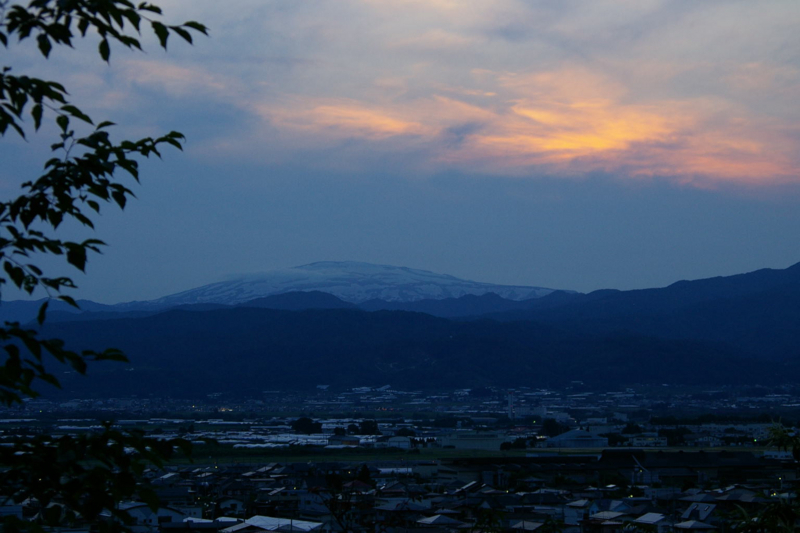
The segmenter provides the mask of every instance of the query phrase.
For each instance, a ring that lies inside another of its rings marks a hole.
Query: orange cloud
[[[265,111],[277,126],[304,130],[323,137],[377,139],[411,136],[421,139],[433,154],[431,164],[453,166],[490,173],[522,175],[549,173],[574,175],[599,171],[634,177],[669,177],[684,182],[724,180],[780,182],[796,178],[798,169],[792,145],[778,123],[758,119],[722,98],[684,100],[636,101],[623,84],[585,69],[576,68],[526,75],[477,73],[481,87],[439,88],[448,93],[413,99],[402,96],[368,104],[354,100],[329,100],[297,99],[293,105]],[[446,142],[454,128],[461,132],[458,143]]]
[[[347,99],[298,99],[280,106],[260,106],[260,112],[278,126],[293,129],[306,130],[323,136],[330,135],[339,137],[381,139],[397,136],[419,136],[434,140],[447,128],[466,122],[481,122],[495,120],[494,113],[480,107],[453,98],[437,95],[430,98],[418,99],[405,103],[367,104]]]
[[[500,76],[501,84],[518,97],[507,113],[499,117],[491,134],[477,134],[459,153],[446,156],[453,162],[463,159],[477,161],[489,172],[496,164],[508,171],[520,174],[531,171],[537,165],[544,165],[547,172],[579,173],[601,171],[631,176],[657,176],[678,177],[684,182],[724,180],[747,182],[780,182],[798,178],[798,162],[793,156],[793,144],[777,122],[760,119],[722,98],[651,101],[644,103],[629,100],[629,93],[623,85],[583,69],[571,69],[528,76]]]
[[[608,100],[589,100],[543,105],[533,102],[522,102],[512,107],[512,111],[522,119],[517,121],[510,137],[514,139],[526,138],[527,151],[542,154],[551,154],[561,159],[568,157],[580,157],[603,152],[625,150],[633,143],[666,138],[675,129],[677,120],[668,118],[647,106],[633,106],[621,107]],[[492,137],[492,143],[503,143],[503,135]]]
[[[369,107],[354,101],[346,100],[328,100],[323,103],[316,103],[304,108],[308,102],[300,102],[300,108],[288,109],[262,109],[262,113],[268,116],[276,125],[294,129],[321,131],[341,137],[353,137],[384,138],[402,135],[429,135],[436,133],[434,129],[417,121],[404,118],[401,113]]]

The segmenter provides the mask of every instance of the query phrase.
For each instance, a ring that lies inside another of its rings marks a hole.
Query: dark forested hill
[[[528,309],[492,314],[492,318],[503,320],[531,320],[546,323],[576,332],[599,333],[623,333],[677,339],[690,339],[729,343],[760,357],[772,359],[796,359],[800,354],[800,277],[800,263],[784,270],[765,269],[746,274],[692,281],[682,281],[665,288],[630,291],[598,291],[587,294],[555,293],[528,303]]]
[[[171,311],[143,318],[55,323],[48,326],[45,333],[66,339],[70,346],[98,349],[113,346],[127,351],[131,364],[99,363],[92,365],[89,379],[63,374],[64,395],[108,395],[147,394],[193,396],[214,392],[255,393],[264,390],[312,387],[320,383],[341,386],[382,385],[410,388],[466,387],[484,385],[515,386],[557,386],[579,379],[591,385],[610,388],[633,383],[689,383],[693,384],[770,383],[792,378],[792,368],[763,365],[748,358],[748,354],[723,344],[659,339],[640,336],[576,334],[536,323],[488,321],[455,322],[419,313],[345,310],[286,311],[249,308],[236,308],[207,311]]]
[[[356,309],[355,305],[330,294],[318,291],[294,291],[255,299],[239,304],[240,307],[254,307],[270,309],[287,310],[330,309]]]

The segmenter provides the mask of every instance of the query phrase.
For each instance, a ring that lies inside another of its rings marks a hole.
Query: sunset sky
[[[800,3],[785,1],[644,0],[540,1],[495,0],[160,0],[167,21],[199,20],[211,29],[191,46],[172,38],[165,54],[148,35],[144,55],[113,47],[110,65],[102,64],[91,37],[72,50],[55,50],[48,62],[38,58],[31,42],[11,46],[2,58],[17,74],[30,73],[64,82],[76,103],[98,120],[114,120],[117,138],[148,136],[178,129],[187,135],[186,149],[144,166],[142,185],[132,187],[139,199],[122,214],[105,209],[95,235],[111,244],[102,257],[92,258],[79,296],[105,302],[153,298],[232,276],[327,260],[353,260],[420,268],[480,281],[581,290],[664,286],[675,281],[788,266],[800,260]],[[46,128],[29,143],[7,136],[0,145],[0,190],[8,198],[40,169],[54,132]]]

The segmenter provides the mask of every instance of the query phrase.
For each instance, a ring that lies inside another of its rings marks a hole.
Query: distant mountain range
[[[542,297],[555,291],[544,287],[500,285],[459,279],[453,276],[416,269],[359,262],[319,262],[206,285],[150,301],[135,301],[112,305],[100,304],[86,300],[79,301],[82,310],[93,312],[148,312],[168,309],[183,305],[210,304],[233,306],[257,299],[286,293],[318,291],[333,295],[346,302],[358,304],[372,300],[401,303],[452,298],[468,295],[494,294],[509,300],[516,301]],[[0,304],[0,320],[17,320],[25,322],[35,319],[40,302],[22,301],[7,301]],[[51,302],[51,311],[74,313],[78,311],[61,302]]]
[[[628,291],[597,291],[587,294],[573,294],[555,293],[528,303],[528,308],[486,315],[504,321],[534,321],[553,325],[572,331],[590,334],[613,332],[676,339],[691,339],[729,344],[763,359],[784,360],[800,360],[800,263],[783,270],[764,269],[746,274],[689,281],[681,281],[664,288]]]
[[[511,300],[520,300],[540,297],[553,292],[553,289],[528,286],[509,286],[463,280],[455,277],[416,269],[359,262],[318,262],[288,269],[275,271],[207,285],[155,300],[152,304],[171,307],[175,305],[201,303],[217,303],[232,305],[275,294],[298,291],[319,291],[334,295],[347,302],[358,303],[373,299],[395,302],[407,302],[430,299],[455,298],[470,294],[477,295],[493,293]]]
[[[426,298],[409,301],[372,299],[354,303],[323,291],[294,291],[251,299],[231,305],[211,302],[189,303],[178,297],[168,310],[154,306],[101,306],[87,302],[90,311],[79,314],[52,311],[43,332],[63,339],[76,348],[120,347],[130,355],[131,365],[105,364],[91,365],[100,380],[65,378],[66,394],[139,393],[160,390],[182,395],[312,386],[319,384],[350,386],[386,384],[407,388],[464,387],[482,385],[511,386],[549,386],[581,380],[590,385],[610,388],[638,383],[709,384],[773,384],[799,380],[800,371],[800,264],[781,270],[766,269],[735,276],[679,282],[664,288],[632,291],[603,290],[587,294],[553,291],[541,297],[516,300],[489,293],[437,299]]]

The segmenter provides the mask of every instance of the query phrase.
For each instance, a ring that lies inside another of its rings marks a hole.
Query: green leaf
[[[158,6],[145,2],[143,2],[139,4],[138,8],[139,10],[148,11],[159,14],[162,14],[162,10]]]
[[[171,145],[175,146],[177,148],[182,151],[183,151],[183,147],[181,143],[177,140],[173,138],[169,137],[164,139],[164,141]]]
[[[78,108],[73,105],[65,105],[61,107],[61,110],[81,120],[90,124],[94,124],[93,123],[90,117],[84,113]]]
[[[39,49],[46,58],[49,57],[50,52],[52,48],[52,45],[49,38],[46,34],[39,34],[37,37],[37,41]]]
[[[120,34],[119,38],[120,42],[129,48],[136,48],[142,50],[141,44],[138,39]]]
[[[75,358],[70,359],[70,364],[74,370],[81,374],[85,374],[87,369],[87,365],[85,361],[77,357],[73,357]]]
[[[85,266],[87,258],[86,255],[86,251],[84,247],[73,243],[67,243],[67,252],[66,256],[68,263],[82,271],[85,271]]]
[[[140,28],[141,16],[135,11],[131,10],[127,10],[122,14],[129,20],[136,30],[138,32]]]
[[[113,348],[108,348],[101,353],[96,355],[97,360],[104,360],[122,362],[129,362],[128,358],[125,355],[121,350]]]
[[[193,29],[205,35],[208,35],[208,28],[204,25],[195,21],[188,21],[183,24],[183,26]]]
[[[17,287],[21,287],[24,279],[24,273],[21,268],[14,265],[9,261],[5,261],[3,266],[6,272]]]
[[[52,89],[61,93],[62,93],[66,94],[66,90],[62,84],[52,81],[47,82],[47,84]]]
[[[114,199],[121,209],[125,208],[127,200],[126,196],[124,192],[115,190],[111,194],[112,198]]]
[[[30,335],[26,334],[27,335],[21,335],[20,338],[27,348],[35,358],[41,361],[42,353],[41,349],[42,347],[39,341],[35,338]]]
[[[48,213],[48,219],[50,223],[54,228],[58,228],[63,220],[64,213],[60,211],[53,210]]]
[[[50,301],[45,301],[41,306],[39,309],[37,316],[37,321],[40,326],[44,323],[46,316],[46,312],[49,302]]]
[[[61,388],[61,385],[57,378],[51,374],[47,373],[39,373],[38,378],[44,381],[57,388]]]
[[[98,47],[101,58],[108,63],[110,56],[110,49],[109,44],[107,39],[103,39],[99,44],[99,47]]]
[[[69,126],[69,118],[65,115],[59,115],[56,119],[56,121],[62,131],[65,135]]]
[[[190,44],[192,44],[192,37],[190,33],[184,29],[179,26],[170,26],[170,29],[176,33],[186,41]]]
[[[91,228],[94,228],[94,224],[91,219],[90,219],[81,213],[79,212],[75,212],[71,214],[75,219],[84,225]]]
[[[65,295],[59,295],[58,299],[65,302],[71,306],[77,308],[79,308],[79,306],[73,298],[69,296]]]
[[[7,128],[10,127],[16,131],[18,135],[24,139],[26,138],[24,130],[11,117],[3,117],[0,113],[0,135],[4,134]]]
[[[95,128],[98,129],[102,129],[108,127],[117,125],[113,122],[109,121],[103,121]]]
[[[122,167],[126,171],[136,180],[139,181],[138,166],[137,161],[129,159],[124,159],[117,162],[118,166]]]
[[[86,18],[81,18],[78,23],[78,28],[82,36],[85,37],[88,29],[89,27],[89,20]]]
[[[157,21],[152,21],[151,25],[154,32],[157,36],[160,42],[160,44],[165,50],[167,47],[167,42],[169,35],[169,31],[167,27],[163,24]]]
[[[157,512],[160,506],[160,501],[158,495],[152,489],[146,488],[141,488],[139,491],[139,497],[153,512]]]
[[[34,120],[35,131],[40,128],[42,119],[43,111],[43,107],[41,104],[37,104],[32,107],[31,114]]]

